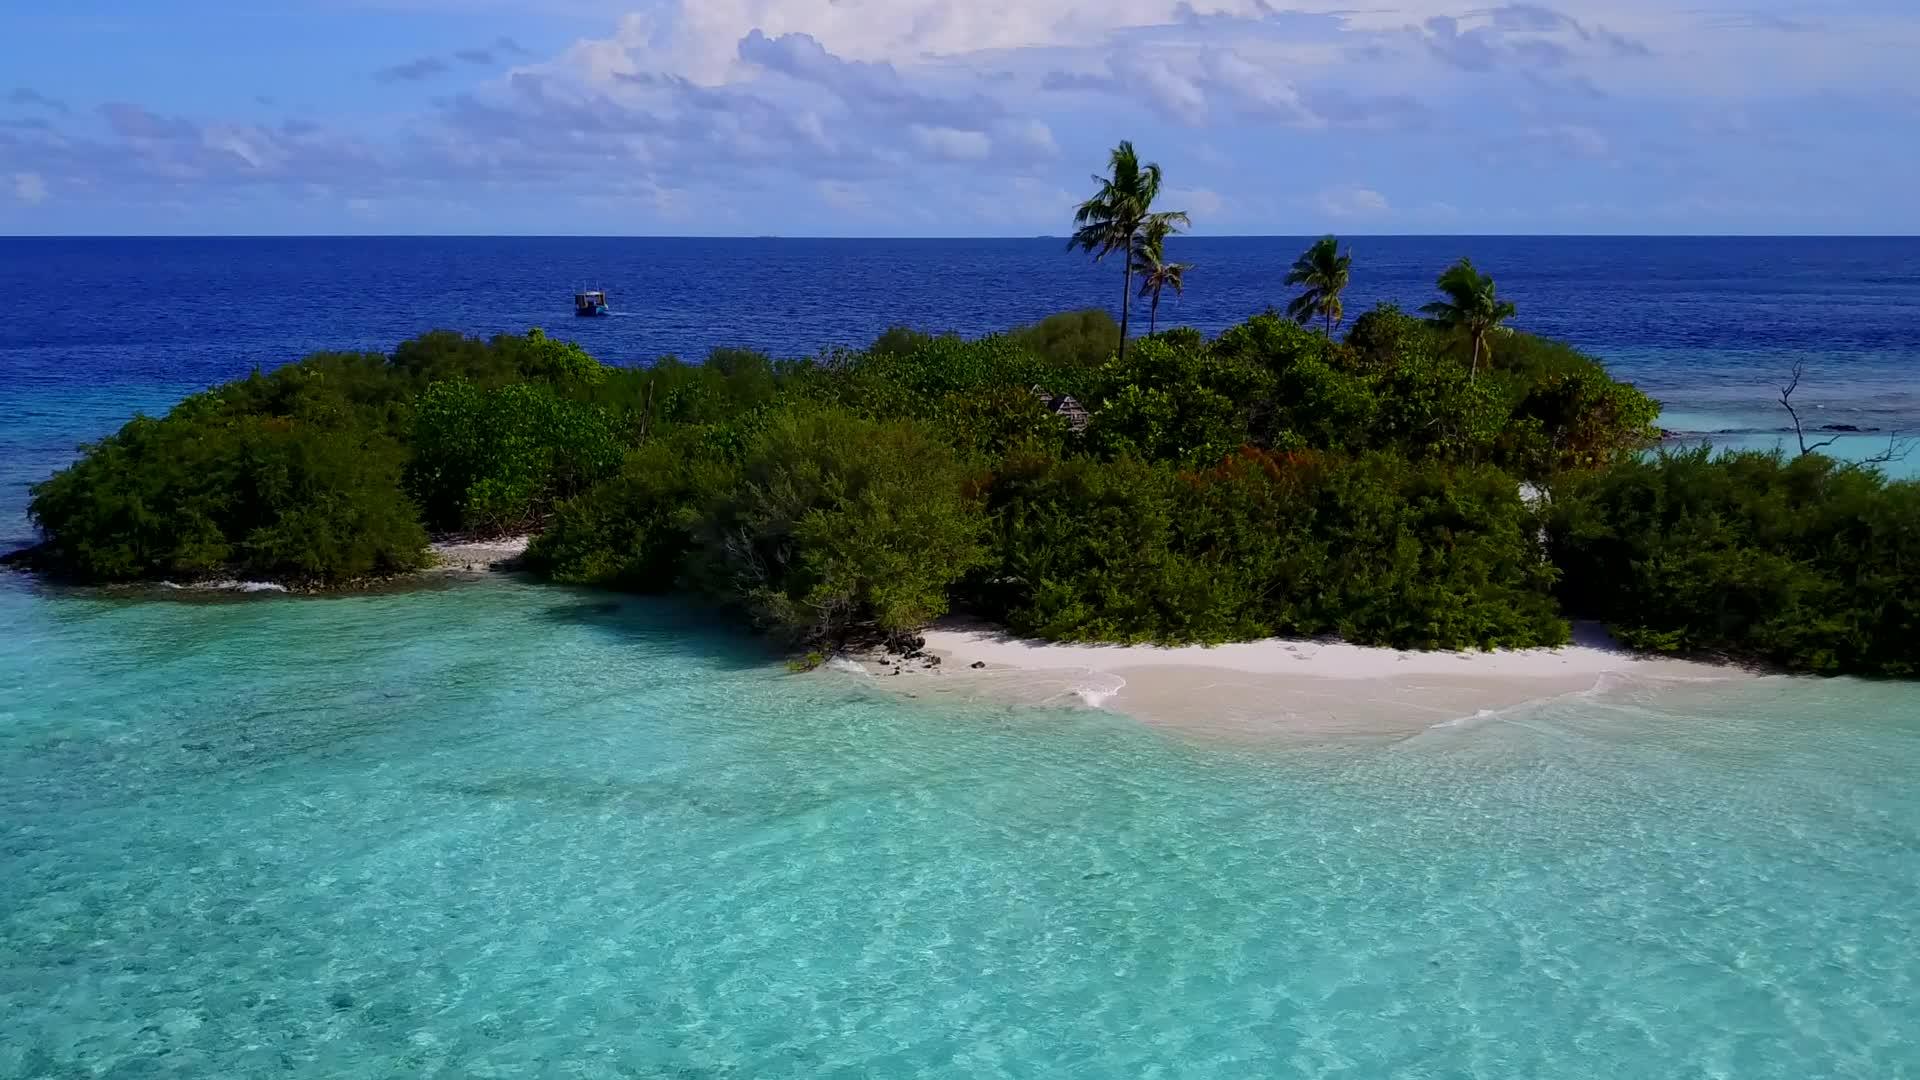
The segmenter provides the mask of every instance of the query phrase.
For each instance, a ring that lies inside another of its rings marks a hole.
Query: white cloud
[[[774,37],[787,33],[808,33],[834,52],[849,59],[900,62],[910,58],[956,56],[975,52],[1079,44],[1091,34],[1174,23],[1187,5],[1178,0],[868,0],[680,0],[659,23],[636,14],[618,36],[625,41],[643,45],[659,68],[673,62],[674,69],[702,81],[719,82],[737,66],[736,44],[754,28]],[[1190,6],[1201,14],[1257,15],[1264,6],[1259,0],[1200,0]]]
[[[1607,157],[1610,151],[1610,144],[1605,135],[1589,126],[1568,123],[1540,126],[1528,129],[1524,134],[1525,138],[1542,144],[1562,154],[1585,159],[1598,159]]]
[[[1281,56],[1261,54],[1259,62],[1236,49],[1209,48],[1197,50],[1169,45],[1156,48],[1130,45],[1115,48],[1106,61],[1110,76],[1056,72],[1042,82],[1047,88],[1069,90],[1096,90],[1134,100],[1141,98],[1170,118],[1194,126],[1231,119],[1235,115],[1297,128],[1319,128],[1326,124],[1306,103],[1297,87],[1283,73]]]
[[[920,64],[980,53],[1035,49],[1104,49],[1122,34],[1149,32],[1162,43],[1187,44],[1210,37],[1200,25],[1210,18],[1245,19],[1252,28],[1287,6],[1258,0],[767,0],[668,0],[646,11],[627,15],[611,37],[581,41],[568,53],[567,66],[595,72],[604,83],[614,72],[673,71],[709,85],[731,80],[741,69],[738,42],[756,28],[771,38],[790,33],[807,33],[837,55],[853,60]],[[1357,33],[1397,35],[1434,17],[1454,19],[1462,33],[1485,27],[1506,33],[1575,37],[1574,22],[1585,30],[1632,34],[1698,31],[1700,14],[1675,9],[1670,0],[1546,0],[1545,4],[1513,3],[1479,6],[1460,0],[1391,0],[1319,15]],[[1267,40],[1336,61],[1339,52],[1273,32]]]
[[[668,0],[645,12],[628,15],[611,41],[641,53],[652,70],[672,70],[709,83],[719,82],[737,67],[736,43],[754,28],[770,36],[807,32],[835,53],[851,59],[894,62],[955,57],[977,52],[1043,48],[1103,47],[1112,34],[1156,29],[1163,37],[1192,38],[1201,34],[1197,24],[1217,15],[1258,21],[1293,6],[1261,0],[796,0]],[[1700,10],[1666,0],[1551,0],[1478,5],[1461,0],[1388,0],[1372,5],[1349,5],[1333,14],[1348,30],[1395,35],[1435,17],[1453,18],[1464,33],[1483,26],[1536,37],[1573,33],[1573,22],[1586,30],[1638,35],[1694,35],[1697,41],[1717,32]]]
[[[1225,200],[1216,192],[1207,188],[1170,188],[1163,191],[1161,200],[1167,208],[1185,211],[1197,218],[1213,217],[1225,206]]]
[[[1321,127],[1326,123],[1303,102],[1297,88],[1275,71],[1257,64],[1238,51],[1219,50],[1208,53],[1206,63],[1211,81],[1234,98],[1239,109],[1264,118],[1302,127]]]
[[[1749,14],[1735,19],[1664,0],[1384,0],[1371,7],[1305,12],[1282,0],[552,0],[597,23],[596,36],[494,77],[460,65],[433,104],[276,122],[155,114],[126,102],[102,105],[103,136],[0,119],[0,201],[71,203],[91,191],[328,185],[336,213],[349,196],[368,195],[394,215],[407,196],[470,187],[506,203],[534,191],[541,206],[599,197],[715,225],[740,212],[750,231],[797,187],[801,215],[944,230],[992,220],[1017,233],[1058,216],[1115,139],[1129,135],[1185,189],[1168,197],[1209,229],[1220,219],[1293,227],[1317,219],[1417,225],[1449,216],[1427,193],[1460,200],[1463,230],[1499,222],[1497,207],[1545,200],[1538,168],[1563,163],[1572,184],[1592,181],[1596,161],[1622,203],[1662,192],[1660,176],[1681,176],[1710,187],[1752,178],[1755,191],[1784,200],[1829,172],[1840,202],[1911,221],[1885,180],[1912,172],[1913,154],[1882,134],[1910,120],[1918,94],[1909,57],[1920,53],[1920,15],[1904,13],[1916,0],[1850,0],[1813,13],[1801,0],[1742,0]],[[1418,185],[1395,184],[1398,203],[1345,179],[1418,176]],[[535,0],[379,0],[407,4],[541,7]],[[1332,168],[1276,195],[1273,176]],[[1875,166],[1832,173],[1827,165],[1866,152]],[[1012,209],[1005,194],[1017,182],[1031,184]],[[968,192],[989,193],[969,221]],[[1771,18],[1798,1],[1804,14]]]
[[[516,72],[541,74],[557,72],[578,76],[591,85],[605,87],[614,84],[619,76],[636,74],[642,70],[641,59],[653,59],[655,28],[645,15],[636,13],[623,16],[611,37],[579,40],[551,63],[526,65]],[[651,63],[648,70],[669,70],[689,73],[691,57],[679,64]],[[702,78],[707,82],[719,82],[719,78]],[[722,63],[721,72],[729,65]]]
[[[1025,230],[1055,227],[1068,219],[1077,200],[1073,194],[1056,185],[1028,178],[1016,178],[985,191],[968,187],[949,193],[946,204],[963,207],[976,220],[1000,228]]]
[[[1038,120],[1027,120],[1011,124],[1005,134],[1005,141],[1018,146],[1037,156],[1052,158],[1059,156],[1059,148],[1048,125]]]
[[[28,205],[36,205],[45,201],[49,194],[47,185],[43,176],[34,172],[18,172],[12,176],[14,196],[17,200]]]
[[[1112,59],[1112,68],[1117,84],[1129,93],[1146,97],[1148,102],[1172,118],[1188,124],[1201,124],[1207,117],[1207,98],[1195,75],[1186,64],[1176,65],[1171,58],[1138,50],[1123,50]]]
[[[977,161],[986,158],[992,150],[992,140],[984,132],[916,124],[910,125],[910,133],[916,145],[933,156],[952,161]]]
[[[845,181],[824,180],[815,182],[814,188],[820,201],[836,210],[844,212],[864,212],[871,208],[872,200],[869,194],[861,188]]]
[[[202,143],[207,149],[232,155],[250,169],[261,170],[273,168],[284,161],[285,156],[267,140],[256,137],[258,133],[233,125],[210,126],[201,133]]]
[[[1361,219],[1378,218],[1391,212],[1391,206],[1387,198],[1378,191],[1366,187],[1349,186],[1328,189],[1320,193],[1317,200],[1318,209],[1327,216],[1340,219]]]

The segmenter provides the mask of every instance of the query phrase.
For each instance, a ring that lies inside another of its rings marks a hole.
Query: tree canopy
[[[1162,241],[1168,234],[1191,223],[1185,211],[1153,211],[1153,206],[1160,193],[1164,175],[1159,163],[1141,163],[1131,141],[1122,141],[1110,152],[1109,175],[1092,177],[1099,186],[1095,193],[1077,207],[1074,216],[1074,230],[1068,246],[1088,253],[1097,261],[1117,252],[1122,257],[1123,275],[1119,352],[1125,352],[1132,294],[1136,250],[1144,236],[1155,235]]]
[[[1324,320],[1326,334],[1331,336],[1344,315],[1342,295],[1350,283],[1352,253],[1340,251],[1337,239],[1330,235],[1320,239],[1295,261],[1285,279],[1285,284],[1303,286],[1305,290],[1290,301],[1287,310],[1289,316],[1304,324],[1317,317]]]
[[[1133,256],[1133,272],[1141,278],[1139,296],[1150,299],[1150,316],[1149,337],[1156,333],[1158,310],[1164,289],[1171,288],[1177,296],[1184,292],[1185,275],[1191,266],[1166,259],[1165,240],[1172,230],[1171,222],[1163,220],[1150,220],[1147,228],[1136,241]]]
[[[1490,351],[1489,338],[1504,329],[1503,323],[1517,313],[1515,305],[1498,297],[1493,278],[1477,270],[1469,259],[1462,258],[1441,274],[1436,283],[1444,298],[1421,308],[1439,327],[1466,335],[1470,346],[1470,377],[1478,377],[1483,354]]]

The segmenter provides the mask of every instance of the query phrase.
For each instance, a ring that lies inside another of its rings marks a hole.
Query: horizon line
[[[819,234],[661,233],[262,233],[0,233],[0,241],[19,240],[385,240],[414,239],[443,240],[647,240],[752,241],[886,241],[941,242],[1067,240],[1066,234],[1037,233],[992,235]],[[1631,240],[1920,240],[1920,233],[1771,233],[1749,232],[1703,233],[1541,232],[1506,233],[1498,232],[1335,232],[1202,233],[1180,235],[1183,240],[1211,240],[1306,239],[1328,235],[1366,239],[1608,239]]]

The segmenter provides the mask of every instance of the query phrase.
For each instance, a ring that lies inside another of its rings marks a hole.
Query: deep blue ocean
[[[1920,693],[1910,684],[1769,677],[1700,684],[1622,675],[1574,695],[1436,724],[1394,741],[1272,744],[1177,734],[1074,701],[908,700],[846,671],[794,675],[762,645],[673,603],[574,592],[508,578],[379,595],[155,599],[150,593],[64,592],[0,573],[0,1077],[1111,1078],[1919,1078]],[[1053,240],[0,239],[0,545],[26,540],[25,489],[138,410],[316,349],[380,349],[432,327],[486,334],[543,325],[620,364],[738,344],[789,356],[865,342],[894,322],[978,334],[1119,297],[1118,267],[1092,267]],[[1920,240],[1362,238],[1349,311],[1386,299],[1417,307],[1446,262],[1470,254],[1520,307],[1519,326],[1573,340],[1663,400],[1667,425],[1742,446],[1778,440],[1774,387],[1803,359],[1816,423],[1920,431]],[[1162,316],[1212,331],[1285,298],[1280,279],[1305,239],[1188,239],[1192,286]],[[575,321],[570,296],[581,285],[609,290],[617,317]],[[1840,448],[1864,453],[1885,435],[1865,430]]]

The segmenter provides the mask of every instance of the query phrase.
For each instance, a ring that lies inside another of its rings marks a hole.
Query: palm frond
[[[1296,259],[1284,280],[1286,285],[1305,286],[1305,291],[1288,304],[1289,316],[1304,324],[1317,316],[1327,320],[1329,333],[1345,312],[1340,297],[1351,281],[1351,252],[1341,253],[1336,236],[1328,235],[1317,241]]]

